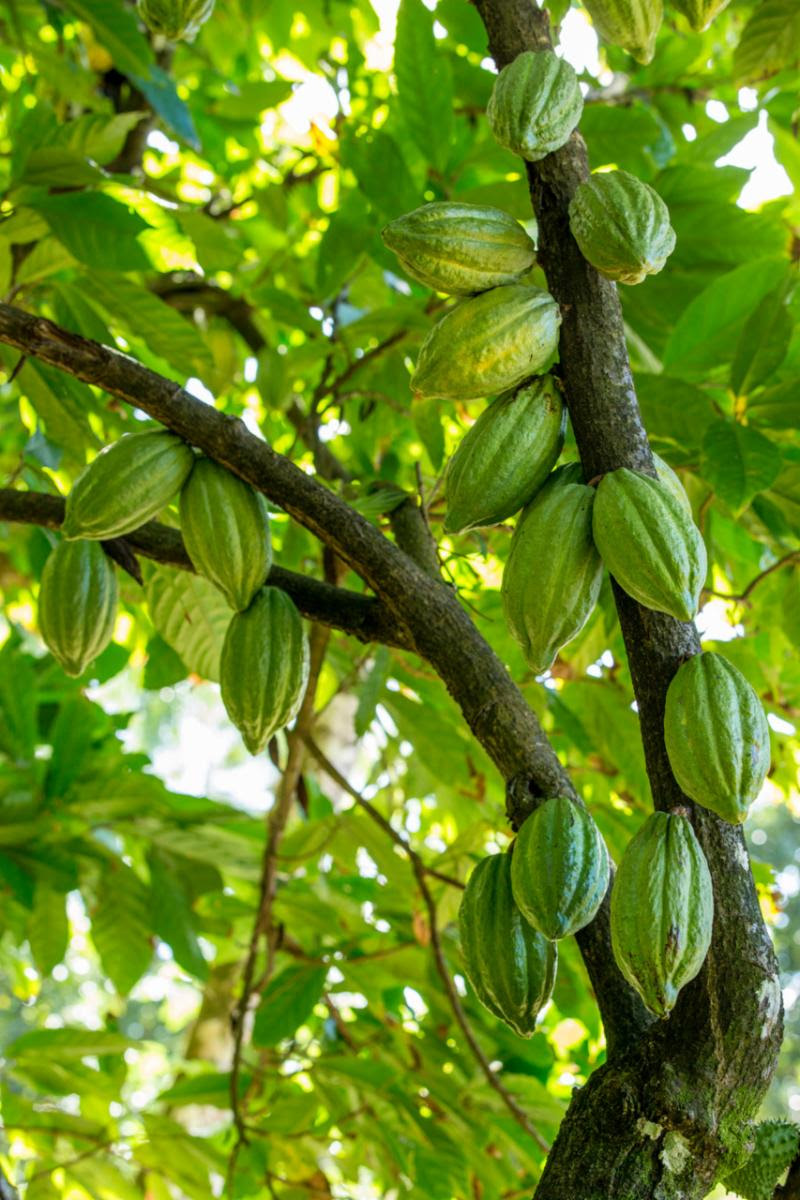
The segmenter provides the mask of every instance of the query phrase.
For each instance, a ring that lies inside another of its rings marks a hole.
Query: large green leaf
[[[203,578],[158,566],[152,573],[147,585],[147,602],[152,621],[163,638],[179,655],[190,671],[210,680],[219,681],[219,661],[224,637],[233,614],[219,590]]]

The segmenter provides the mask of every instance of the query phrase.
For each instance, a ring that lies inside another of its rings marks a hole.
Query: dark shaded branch
[[[540,1200],[592,1200],[619,1195],[627,1200],[698,1200],[709,1190],[735,1128],[754,1114],[775,1068],[781,1036],[780,991],[775,960],[759,908],[741,831],[689,804],[714,880],[715,915],[713,943],[701,974],[683,990],[670,1020],[658,1023],[619,1057],[612,1048],[608,1065],[597,1071],[573,1100],[536,1192]],[[527,167],[531,197],[539,228],[538,259],[562,314],[559,373],[587,480],[623,466],[656,474],[632,380],[617,289],[584,260],[569,230],[568,205],[577,187],[589,175],[586,146],[576,131],[562,149]],[[680,663],[700,649],[695,627],[640,607],[615,585],[614,592],[636,696],[647,769],[656,808],[668,809],[686,802],[672,774],[663,741],[665,692]],[[502,69],[522,51],[550,48],[548,14],[525,0],[476,0],[496,63]],[[651,1122],[656,1133],[643,1133],[641,1122]]]
[[[462,609],[452,589],[426,573],[359,513],[256,436],[239,419],[222,413],[122,353],[65,331],[50,321],[0,303],[0,340],[120,399],[146,413],[199,448],[274,501],[338,555],[374,590],[397,625],[398,636],[406,637],[438,673],[459,706],[468,725],[508,783],[511,817],[518,823],[534,806],[537,798],[560,794],[578,797],[538,721],[505,668]],[[607,907],[584,931],[581,945],[603,1017],[609,1046],[628,1038],[646,1023],[644,1011],[612,960]]]
[[[789,1171],[785,1183],[775,1188],[773,1200],[800,1200],[800,1152],[789,1167]]]
[[[265,582],[286,592],[304,616],[353,636],[365,643],[380,643],[408,650],[415,647],[377,599],[273,565]],[[191,572],[195,570],[186,550],[179,530],[151,521],[117,541],[130,547],[134,553],[157,562]],[[61,497],[12,489],[0,489],[0,520],[37,525],[57,530],[63,521],[64,501]]]

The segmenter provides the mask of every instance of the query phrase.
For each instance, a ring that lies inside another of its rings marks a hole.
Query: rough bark
[[[248,431],[239,419],[223,414],[122,353],[65,331],[48,320],[0,303],[0,340],[145,412],[218,461],[281,506],[356,571],[375,592],[404,638],[432,665],[460,707],[469,726],[507,782],[510,818],[517,825],[534,806],[536,798],[556,794],[575,796],[574,789],[537,720],[505,668],[459,604],[454,590],[419,566],[346,503]],[[579,936],[579,943],[604,1022],[609,1045],[625,1044],[649,1022],[641,1003],[619,973],[611,954],[607,899],[594,921]]]
[[[537,1200],[698,1200],[709,1190],[744,1122],[754,1115],[775,1068],[782,1030],[780,989],[773,952],[760,912],[741,831],[690,804],[680,791],[669,766],[662,734],[666,688],[682,660],[700,649],[695,627],[641,608],[615,585],[614,593],[634,685],[648,774],[656,807],[668,809],[679,803],[689,807],[714,879],[715,915],[713,943],[702,972],[682,993],[670,1019],[610,1048],[609,1061],[574,1097],[536,1192]],[[654,473],[652,458],[638,408],[628,359],[617,289],[585,262],[569,230],[567,207],[577,185],[589,175],[586,146],[576,132],[562,149],[527,167],[531,197],[539,227],[538,258],[562,313],[559,371],[586,478],[591,479],[613,469],[628,467]],[[497,66],[504,66],[523,51],[550,47],[548,15],[525,0],[476,0]]]

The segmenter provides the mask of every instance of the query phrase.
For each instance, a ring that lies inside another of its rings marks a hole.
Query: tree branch
[[[460,707],[467,724],[507,781],[510,817],[518,825],[541,797],[563,794],[578,799],[565,770],[552,749],[539,722],[505,668],[462,609],[452,589],[423,570],[359,513],[248,430],[242,421],[219,411],[122,353],[63,330],[50,321],[0,303],[0,340],[145,412],[199,448],[274,501],[338,555],[376,592],[399,632],[432,665]],[[607,900],[596,919],[581,932],[579,943],[601,1008],[609,1046],[624,1042],[648,1023],[643,1007],[620,973],[611,954]]]
[[[273,565],[265,582],[286,592],[305,617],[346,633],[365,643],[380,643],[408,650],[414,650],[413,644],[377,599]],[[195,571],[178,530],[152,520],[118,541],[128,545],[137,555],[189,572]],[[63,521],[64,501],[61,497],[34,492],[0,488],[0,520],[37,525],[57,530]]]
[[[407,856],[427,910],[430,935],[430,942],[436,968],[443,984],[454,1015],[472,1054],[491,1087],[498,1094],[516,1122],[546,1154],[550,1146],[529,1119],[514,1097],[503,1084],[484,1053],[467,1018],[446,962],[438,926],[436,906],[427,882],[427,875],[434,874],[419,855],[370,801],[363,797],[327,758],[310,737],[305,740],[313,757],[329,777],[344,791],[384,830],[395,844],[402,848]]]
[[[689,1200],[706,1195],[724,1153],[725,1121],[745,1122],[753,1114],[775,1068],[781,1033],[780,996],[775,959],[759,909],[741,831],[688,803],[674,779],[664,745],[663,725],[666,690],[681,661],[700,650],[695,627],[640,607],[615,584],[614,593],[636,697],[647,768],[656,807],[668,810],[678,804],[689,806],[714,879],[715,907],[714,940],[702,973],[682,992],[670,1021],[657,1023],[617,1064],[614,1056],[574,1098],[536,1193],[543,1200],[596,1200],[613,1177],[614,1195]],[[622,466],[656,475],[632,380],[617,289],[584,260],[569,230],[568,205],[576,189],[589,175],[586,145],[576,131],[563,148],[526,168],[540,236],[537,255],[562,314],[559,370],[586,479],[590,479]],[[523,51],[550,49],[549,16],[526,0],[476,0],[496,63],[501,69]],[[678,1131],[691,1152],[682,1168],[673,1170],[663,1161],[664,1137]],[[636,1120],[657,1121],[663,1133],[656,1139],[642,1138]]]

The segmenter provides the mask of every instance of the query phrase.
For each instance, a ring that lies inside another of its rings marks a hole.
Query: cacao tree
[[[796,0],[474,0],[310,0],[300,8],[242,0],[12,0],[0,4],[0,585],[0,1054],[0,1196],[5,1200],[282,1200],[422,1196],[437,1200],[681,1200],[800,1197],[796,1009],[800,960],[796,842],[800,631],[800,341],[797,305],[800,25]]]

